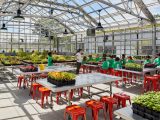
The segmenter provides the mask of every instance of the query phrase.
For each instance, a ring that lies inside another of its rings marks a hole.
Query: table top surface
[[[88,64],[83,64],[86,66],[96,67],[100,67],[100,65],[96,65]]]
[[[142,74],[148,72],[152,72],[157,70],[157,68],[144,68],[143,71],[139,72],[141,71],[136,71],[124,69],[116,69],[116,70],[125,72],[129,72],[137,74]]]
[[[74,85],[73,85],[58,87],[48,82],[47,83],[47,79],[43,79],[37,80],[37,84],[38,83],[48,88],[54,92],[58,92],[74,89],[84,87],[90,86],[95,84],[99,84],[113,82],[118,80],[122,80],[122,78],[120,77],[113,76],[100,73],[89,73],[87,74],[81,74],[76,77],[76,81]]]
[[[132,109],[131,106],[127,106],[129,107],[122,108],[118,110],[114,111],[114,114],[119,116],[120,117],[126,120],[146,120],[148,119],[143,118],[140,116],[136,114],[134,114]]]
[[[75,70],[75,68],[68,65],[61,65],[57,66],[51,66],[47,67],[43,70],[40,70],[38,66],[38,71],[34,72],[23,72],[19,70],[21,69],[17,68],[18,69],[13,69],[13,72],[16,74],[20,75],[21,74],[25,75],[28,74],[26,75],[30,74],[43,73],[48,72],[61,71],[68,71]]]

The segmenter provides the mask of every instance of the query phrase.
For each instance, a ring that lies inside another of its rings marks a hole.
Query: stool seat
[[[43,109],[44,100],[44,98],[45,96],[48,103],[48,97],[50,94],[51,90],[47,89],[49,88],[44,87],[40,87],[39,90],[39,91],[41,94],[41,106]],[[52,103],[52,100],[51,101]]]
[[[122,101],[122,107],[126,107],[126,102],[128,99],[131,106],[131,101],[130,96],[123,93],[115,93],[114,95],[113,93],[113,98],[116,98],[118,101],[118,105],[119,107]]]
[[[67,106],[64,113],[64,119],[66,120],[66,114],[69,114],[72,118],[72,120],[78,120],[78,117],[81,116],[85,119],[83,120],[86,120],[86,112],[85,108],[83,108],[77,105],[70,105],[72,106]]]
[[[115,98],[107,96],[102,96],[100,99],[100,101],[105,103],[106,105],[106,110],[109,109],[109,114],[110,120],[113,120],[113,105],[116,104],[117,104],[117,100]]]
[[[99,109],[97,108],[102,108],[104,106],[102,102],[94,100],[90,100],[86,102],[86,105],[89,107],[96,108]]]
[[[36,90],[41,87],[43,86],[37,83],[33,83],[31,87],[32,95],[33,100],[36,96]]]
[[[104,119],[106,120],[106,112],[105,107],[103,103],[103,102],[98,101],[94,100],[90,100],[86,102],[86,106],[92,109],[92,114],[93,120],[98,120],[98,113],[100,109],[102,109],[104,114]]]

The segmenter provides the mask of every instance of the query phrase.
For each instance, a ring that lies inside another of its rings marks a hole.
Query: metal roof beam
[[[150,19],[147,19],[132,12],[122,8],[111,3],[103,0],[94,0],[96,1],[104,4],[114,8],[118,10],[122,11],[129,14],[139,18],[141,18],[147,21],[151,22]]]
[[[142,0],[133,0],[142,11],[147,18],[150,19],[151,22],[153,23],[157,22],[156,21],[154,17],[150,11],[148,9]]]
[[[84,14],[84,16],[85,16],[92,22],[96,25],[97,25],[97,24],[96,20],[89,15],[79,6],[78,7],[76,6],[64,4],[50,1],[44,0],[36,0],[43,3],[47,3],[51,5],[54,5],[64,7],[68,9],[69,9],[69,8],[78,10]],[[86,22],[90,23],[87,19]]]

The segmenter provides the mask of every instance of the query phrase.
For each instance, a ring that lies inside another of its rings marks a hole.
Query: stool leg
[[[87,115],[83,114],[83,119],[86,120],[86,116]]]
[[[106,115],[107,117],[106,113],[106,110],[104,105],[103,108],[104,119],[106,120]]]
[[[66,120],[66,111],[64,111],[64,120]]]
[[[129,102],[131,106],[131,99],[129,99]]]
[[[109,109],[109,114],[110,120],[113,120],[113,105],[111,104],[108,105]]]
[[[41,106],[43,109],[44,101],[44,92],[42,92],[41,95]]]
[[[36,91],[36,87],[33,87],[32,90],[33,90],[32,93],[32,99],[36,98],[35,97]]]
[[[94,120],[98,120],[98,111],[93,109],[93,114]]]
[[[126,100],[122,99],[122,107],[126,107]]]
[[[56,95],[56,103],[59,104],[59,97],[61,96],[61,92],[57,92]]]

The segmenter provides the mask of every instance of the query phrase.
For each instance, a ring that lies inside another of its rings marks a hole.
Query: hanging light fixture
[[[7,29],[5,24],[3,22],[1,29],[1,30],[6,31]]]
[[[66,28],[65,27],[65,32],[64,30],[63,34],[68,34],[68,32]]]
[[[62,33],[65,35],[69,34],[68,33],[67,29],[65,28],[65,31]],[[65,27],[66,27],[66,21],[65,23]]]
[[[47,31],[46,29],[45,36],[45,37],[49,37],[48,29]]]
[[[17,15],[12,18],[17,21],[21,21],[25,19],[23,16],[21,16],[20,4],[20,0],[19,1],[19,7],[17,11]]]
[[[25,20],[25,19],[22,15],[21,17],[21,12],[20,7],[17,11],[17,15],[13,17],[14,20],[19,21]]]
[[[101,10],[98,10],[99,14],[99,21],[96,28],[98,30],[102,30],[103,28],[102,24],[101,26],[100,18],[100,14]]]

